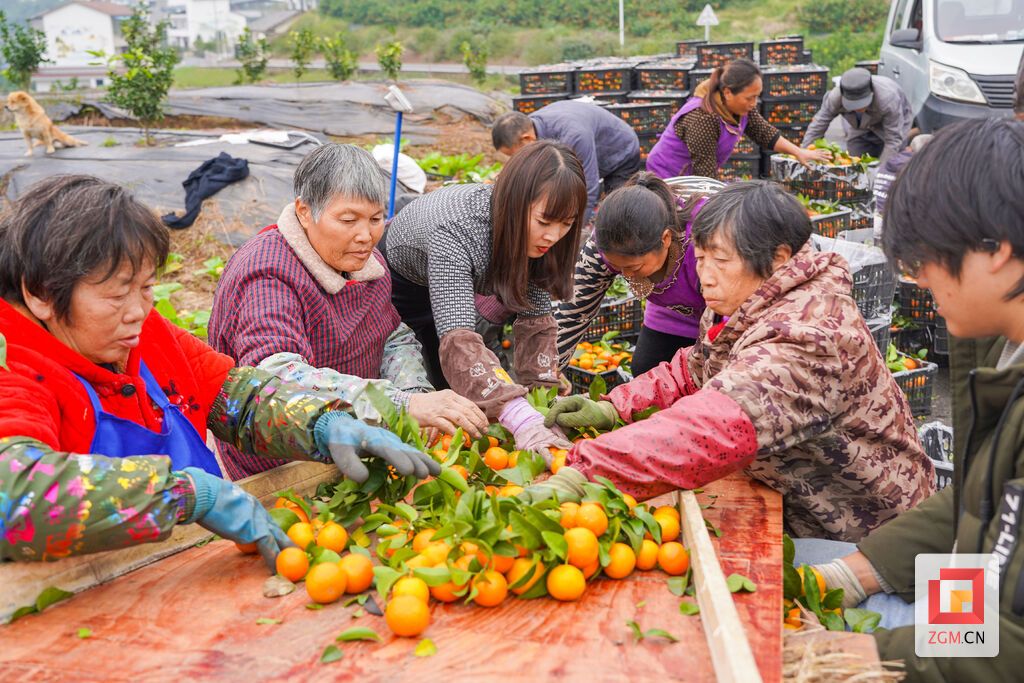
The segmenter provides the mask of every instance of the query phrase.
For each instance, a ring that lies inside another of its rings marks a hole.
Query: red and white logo
[[[985,569],[981,567],[973,568],[964,568],[944,567],[939,570],[939,579],[928,580],[928,624],[984,624]]]

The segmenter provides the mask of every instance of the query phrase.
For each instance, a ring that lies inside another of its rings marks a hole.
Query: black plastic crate
[[[638,134],[638,138],[640,150],[640,157],[642,161],[645,161],[654,147],[660,137],[660,133],[651,133],[647,134]]]
[[[887,352],[891,339],[891,322],[888,316],[883,317],[870,320],[865,320],[874,341],[882,356],[884,358]]]
[[[802,124],[782,124],[774,126],[780,131],[781,136],[799,146],[800,146],[806,132],[809,127],[809,122]]]
[[[590,386],[598,375],[603,378],[606,386],[609,390],[615,387],[629,382],[633,376],[624,370],[618,368],[599,373],[569,365],[563,369],[563,373],[572,385],[572,394],[589,394]]]
[[[803,37],[793,37],[767,41],[763,41],[758,45],[760,63],[762,67],[770,65],[791,65],[804,63],[805,55]]]
[[[520,89],[522,95],[537,95],[571,93],[573,89],[573,76],[576,68],[569,64],[558,64],[539,67],[525,71],[520,72]]]
[[[712,69],[706,69],[701,68],[697,69],[692,69],[689,74],[689,81],[691,91],[696,89],[699,84],[703,81],[709,79],[713,71]]]
[[[810,122],[821,107],[821,98],[809,98],[807,99],[777,100],[766,100],[762,102],[762,116],[770,123],[774,125],[779,124],[783,125],[806,124]]]
[[[513,109],[524,114],[530,114],[554,102],[564,100],[568,98],[568,94],[550,94],[546,95],[527,95],[513,96]]]
[[[734,42],[730,43],[705,43],[697,46],[697,69],[713,69],[735,59],[742,58],[753,59],[754,53],[754,42]]]
[[[827,68],[814,65],[809,66],[777,67],[771,67],[764,69],[762,79],[763,83],[762,100],[787,100],[820,99],[828,92],[829,83],[828,76],[829,72]]]
[[[932,349],[935,355],[949,356],[949,337],[948,328],[945,320],[942,316],[937,316],[934,331],[934,335]]]
[[[676,56],[695,60],[697,57],[697,48],[699,45],[706,44],[706,41],[702,39],[688,39],[690,40],[676,41]]]
[[[933,343],[933,334],[930,328],[922,326],[917,326],[900,329],[892,334],[892,341],[899,352],[915,356],[922,349],[927,349],[931,347]]]
[[[914,282],[902,277],[899,282],[899,314],[919,324],[934,325],[938,316],[935,310],[934,300],[929,290],[918,286]]]
[[[812,230],[816,233],[825,237],[834,238],[838,237],[839,233],[849,229],[851,212],[849,208],[841,207],[833,213],[818,213],[810,217]],[[813,206],[809,208],[809,213],[815,209]]]
[[[620,332],[619,339],[634,340],[638,337],[643,320],[643,308],[639,299],[633,298],[623,300],[603,302],[596,316],[591,323],[585,335],[587,339],[599,339],[609,332],[616,331]]]
[[[935,471],[936,490],[940,490],[952,483],[954,467],[954,433],[952,428],[940,422],[931,422],[919,427],[919,436],[925,452],[932,461]]]
[[[613,93],[627,93],[633,89],[633,70],[632,66],[620,64],[602,66],[584,67],[576,71],[574,81],[574,92],[578,94]]]
[[[853,282],[852,295],[865,319],[889,315],[896,287],[896,275],[888,263],[880,263],[861,267],[853,276]]]
[[[756,179],[760,177],[760,156],[752,158],[730,158],[719,170],[719,180],[724,182]]]
[[[568,99],[580,99],[584,97],[588,97],[593,99],[598,106],[606,106],[610,104],[619,104],[627,102],[628,92],[622,91],[620,92],[594,93],[585,93],[574,95]]]
[[[669,90],[681,91],[689,89],[689,72],[693,66],[693,61],[673,60],[641,64],[634,68],[634,80],[636,88],[642,90]]]
[[[747,137],[743,136],[737,141],[730,158],[747,158],[760,157],[761,151],[760,147]]]
[[[860,203],[871,199],[871,187],[863,172],[851,166],[829,166],[814,164],[809,169],[805,168],[794,158],[787,155],[773,154],[771,158],[771,177],[784,185],[794,194],[801,194],[810,199],[841,203],[845,205]]]
[[[920,365],[916,369],[897,372],[892,374],[894,379],[908,400],[912,413],[915,417],[926,416],[931,413],[933,389],[939,366],[932,362],[914,359]]]
[[[670,104],[674,112],[683,106],[690,95],[689,91],[647,90],[635,90],[626,97],[628,102],[646,103],[663,102]]]
[[[622,104],[609,104],[606,109],[630,125],[637,134],[661,133],[665,129],[675,110],[669,103],[634,103],[629,102]]]
[[[864,68],[874,75],[877,75],[880,63],[878,60],[863,60],[855,63],[856,67]]]

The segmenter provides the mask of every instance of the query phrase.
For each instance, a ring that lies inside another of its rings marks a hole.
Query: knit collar
[[[320,257],[311,244],[305,231],[299,222],[294,209],[294,204],[288,204],[283,209],[277,222],[278,229],[299,260],[317,282],[319,286],[329,294],[337,294],[349,281],[364,282],[380,279],[385,275],[384,267],[373,253],[361,270],[346,275],[335,270]]]

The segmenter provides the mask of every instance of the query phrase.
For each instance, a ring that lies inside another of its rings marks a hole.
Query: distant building
[[[106,84],[106,67],[95,65],[100,60],[90,51],[100,51],[108,55],[117,54],[123,51],[125,44],[121,31],[121,24],[133,11],[125,5],[95,0],[71,0],[71,1],[32,17],[30,23],[46,35],[46,57],[52,62],[43,65],[33,79],[34,88],[38,91],[48,91],[57,80],[66,85],[75,80],[80,87],[99,87]]]
[[[249,19],[248,25],[253,35],[257,38],[269,38],[286,33],[298,18],[302,16],[302,12],[295,10],[270,11],[258,17]]]
[[[235,44],[246,26],[246,17],[239,13],[232,11],[230,0],[167,0],[163,9],[170,24],[168,31],[168,40],[171,45],[184,49],[195,49],[197,40],[217,46],[213,51],[222,54],[231,54]]]

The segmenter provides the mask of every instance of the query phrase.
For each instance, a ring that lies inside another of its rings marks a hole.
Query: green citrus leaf
[[[348,629],[337,636],[336,640],[340,642],[363,641],[373,640],[374,641],[381,641],[381,637],[372,629],[364,627],[357,627]]]
[[[680,613],[686,616],[691,616],[699,614],[700,610],[699,606],[696,603],[685,600],[680,603],[679,608]]]
[[[271,618],[265,618],[261,617],[256,620],[256,624],[261,625],[275,625],[281,623],[281,619]]]
[[[87,639],[92,636],[92,632],[90,628],[86,627],[82,627],[77,630],[77,637],[81,639]]]
[[[319,661],[324,664],[336,662],[343,658],[343,652],[335,645],[329,645],[324,650]]]

